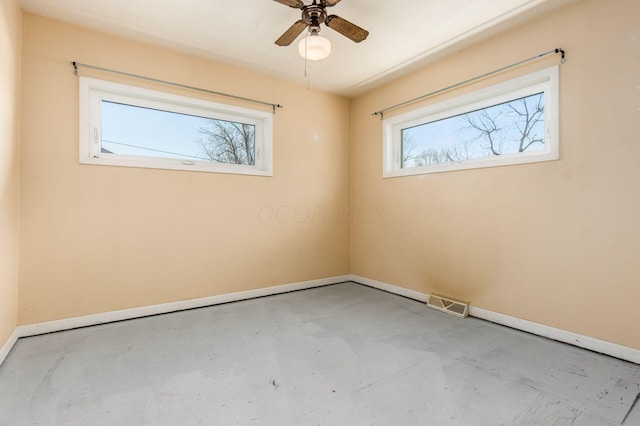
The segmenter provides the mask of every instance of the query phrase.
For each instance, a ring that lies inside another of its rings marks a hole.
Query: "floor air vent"
[[[439,295],[431,294],[427,302],[427,306],[434,309],[454,315],[460,317],[465,318],[468,314],[468,303],[463,302],[454,300]]]

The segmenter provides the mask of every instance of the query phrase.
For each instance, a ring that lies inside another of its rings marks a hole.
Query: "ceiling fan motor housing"
[[[311,32],[320,32],[320,24],[326,21],[327,16],[326,12],[324,8],[315,4],[311,4],[313,5],[304,6],[302,10],[302,20],[308,25]]]

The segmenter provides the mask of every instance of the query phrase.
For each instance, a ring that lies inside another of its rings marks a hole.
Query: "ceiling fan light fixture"
[[[331,51],[331,45],[330,41],[316,32],[313,32],[302,39],[298,44],[298,50],[301,57],[306,59],[315,61],[324,59],[328,57]]]

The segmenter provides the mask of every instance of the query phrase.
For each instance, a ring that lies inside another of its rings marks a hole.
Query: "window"
[[[187,97],[84,77],[80,77],[80,162],[90,164],[202,171],[272,176],[272,113],[225,105]]]
[[[553,67],[485,89],[384,120],[384,134],[383,177],[389,177],[553,160],[559,159],[558,137],[558,67]]]

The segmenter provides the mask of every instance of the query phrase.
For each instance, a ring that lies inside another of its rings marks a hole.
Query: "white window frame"
[[[118,83],[80,76],[79,159],[80,163],[85,164],[195,171],[268,176],[272,176],[272,151],[273,113],[233,106]],[[255,165],[230,164],[206,161],[189,161],[181,159],[162,158],[102,153],[100,140],[101,130],[101,104],[102,100],[171,112],[221,120],[250,124],[255,126]]]
[[[559,73],[558,66],[554,66],[480,90],[383,120],[383,178],[479,168],[557,160],[559,159]],[[545,150],[518,153],[468,160],[461,162],[402,168],[401,160],[402,140],[402,130],[405,129],[496,105],[516,99],[532,95],[544,92],[545,108],[544,114],[545,126]]]

